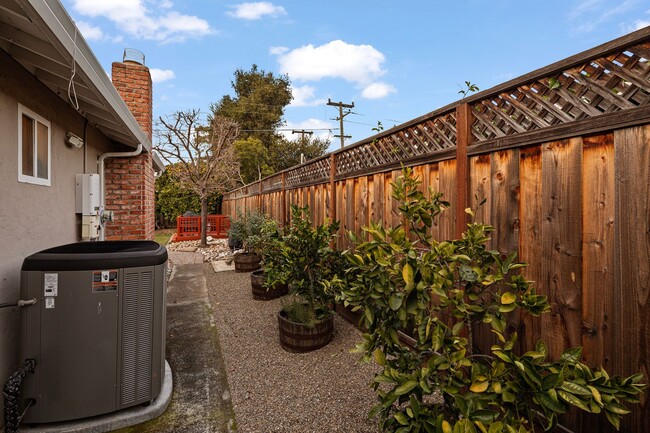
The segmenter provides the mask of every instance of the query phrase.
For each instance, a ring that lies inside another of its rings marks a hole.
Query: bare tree
[[[156,132],[158,143],[155,148],[165,161],[178,167],[178,176],[182,186],[197,194],[201,203],[201,247],[207,246],[207,231],[208,197],[215,193],[223,192],[232,186],[238,174],[239,165],[233,144],[239,133],[239,127],[237,123],[223,117],[210,117],[205,124],[200,121],[201,111],[193,109],[185,111],[179,111],[168,116],[159,118],[159,127]]]

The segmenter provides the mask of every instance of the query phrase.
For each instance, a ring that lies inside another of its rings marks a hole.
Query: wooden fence
[[[518,251],[520,260],[530,264],[523,272],[552,303],[552,311],[539,319],[524,317],[510,325],[520,334],[521,347],[532,347],[540,337],[546,341],[554,357],[564,348],[583,345],[585,362],[625,376],[639,371],[650,377],[650,52],[650,28],[646,28],[473,96],[335,152],[228,193],[224,197],[223,212],[234,217],[237,209],[260,209],[286,224],[291,204],[309,205],[316,224],[328,218],[342,221],[338,247],[348,247],[344,230],[359,230],[371,220],[397,225],[396,203],[391,197],[391,182],[399,176],[401,164],[413,166],[424,186],[442,192],[452,208],[441,215],[433,232],[440,240],[458,236],[466,224],[464,209],[485,198],[488,203],[479,209],[477,218],[497,227],[490,246],[501,251]],[[614,432],[602,416],[575,412],[564,418],[563,423],[576,432]],[[650,427],[650,405],[647,394],[621,424],[621,431],[643,433]],[[477,350],[488,351],[492,336],[480,334]]]

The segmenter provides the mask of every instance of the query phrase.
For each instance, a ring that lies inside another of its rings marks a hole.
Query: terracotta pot
[[[256,270],[260,268],[260,263],[262,258],[260,255],[252,253],[239,253],[234,255],[234,260],[235,268],[236,272],[250,272]]]
[[[287,294],[288,292],[288,285],[279,283],[270,288],[266,288],[264,285],[266,280],[266,277],[263,270],[256,270],[251,273],[251,285],[253,298],[257,300],[272,300]]]
[[[304,324],[290,321],[284,312],[280,311],[277,316],[279,327],[279,337],[282,348],[288,352],[301,353],[312,351],[325,346],[332,340],[333,334],[333,314],[310,327]]]

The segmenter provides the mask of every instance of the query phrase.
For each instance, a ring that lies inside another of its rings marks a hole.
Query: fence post
[[[280,209],[281,225],[284,227],[286,224],[286,201],[285,178],[285,172],[284,170],[281,174],[281,198]]]
[[[335,185],[336,163],[336,155],[331,153],[330,158],[330,177],[329,181],[330,191],[329,216],[332,222],[336,221],[337,216],[336,213],[336,189]]]
[[[456,136],[457,140],[456,153],[456,193],[457,201],[454,205],[455,209],[456,225],[456,237],[460,239],[468,221],[465,210],[469,205],[468,189],[469,179],[469,174],[467,148],[471,144],[472,138],[471,128],[473,120],[470,106],[466,103],[460,103],[456,109],[456,125],[457,131]]]

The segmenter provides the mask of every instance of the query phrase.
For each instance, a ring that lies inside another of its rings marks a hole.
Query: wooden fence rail
[[[486,205],[479,208],[477,218],[497,227],[490,246],[501,251],[518,251],[519,259],[530,264],[523,272],[551,302],[552,311],[539,319],[524,317],[510,326],[519,333],[521,348],[533,346],[542,337],[555,357],[564,348],[583,345],[585,362],[595,367],[602,366],[614,374],[628,375],[640,371],[650,377],[650,62],[650,28],[646,28],[426,115],[348,147],[224,195],[223,212],[234,217],[237,209],[259,209],[287,224],[290,204],[309,205],[316,224],[329,218],[342,221],[338,248],[348,248],[345,230],[358,232],[372,220],[394,225],[400,221],[391,195],[391,184],[400,174],[400,164],[411,165],[424,186],[442,192],[452,208],[442,213],[433,230],[438,239],[457,237],[466,225],[464,209],[486,199]],[[604,433],[614,431],[601,416],[573,412],[562,422],[575,431]],[[650,405],[647,394],[621,424],[621,431],[643,433],[650,424]],[[491,336],[480,334],[476,350],[489,351]]]

